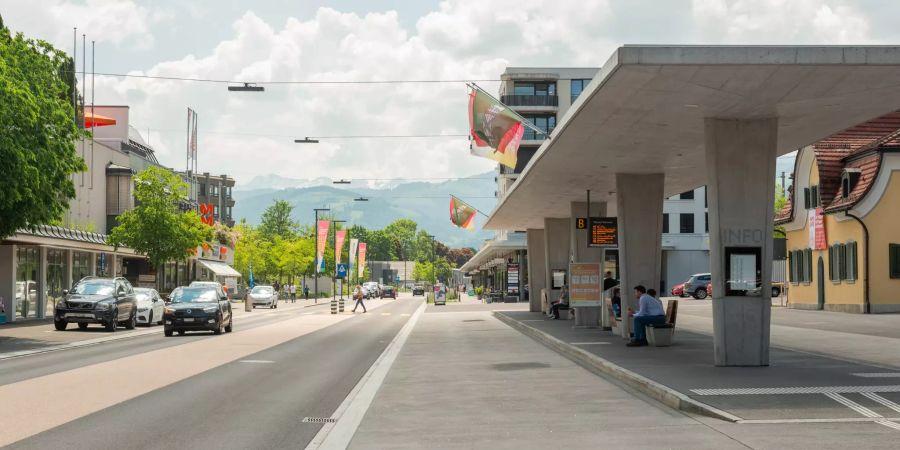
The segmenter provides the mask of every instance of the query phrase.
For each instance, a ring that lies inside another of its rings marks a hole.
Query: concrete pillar
[[[661,260],[661,240],[664,193],[664,174],[616,174],[617,206],[619,237],[622,309],[622,336],[628,338],[631,332],[632,324],[627,315],[627,308],[637,309],[637,299],[634,298],[633,289],[636,285],[642,285],[649,289],[658,287],[660,282]]]
[[[571,202],[570,206],[571,210],[570,231],[571,235],[570,244],[570,260],[577,262],[595,262],[603,264],[603,248],[588,248],[588,230],[577,230],[576,219],[580,217],[588,218],[587,202]],[[600,315],[601,307],[583,307],[575,309],[575,327],[596,328],[600,326]],[[597,217],[606,215],[606,202],[591,202],[590,216]]]
[[[540,296],[541,290],[547,287],[547,278],[546,253],[544,233],[544,229],[526,229],[527,249],[527,255],[528,261],[527,265],[529,285],[529,309],[532,313],[541,311],[541,300]]]
[[[715,364],[719,366],[767,366],[769,362],[769,340],[771,301],[766,293],[770,293],[773,243],[772,239],[773,217],[774,180],[777,144],[777,118],[763,118],[750,120],[722,119],[705,119],[705,144],[708,181],[710,232],[710,261],[713,289],[713,320]],[[755,248],[760,251],[760,271],[757,275],[761,280],[761,296],[726,296],[726,247]]]
[[[550,302],[557,300],[559,296],[559,289],[552,289],[552,276],[553,270],[558,269],[568,271],[568,265],[570,261],[570,218],[544,218],[545,265],[545,283]]]

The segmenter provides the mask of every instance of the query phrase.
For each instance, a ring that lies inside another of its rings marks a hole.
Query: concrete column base
[[[600,326],[599,322],[600,318],[600,307],[579,307],[575,309],[575,328],[599,328]]]
[[[734,297],[714,298],[712,302],[714,339],[716,343],[715,348],[715,362],[717,366],[769,366],[769,343],[768,334],[761,333],[760,324],[769,324],[771,314],[771,299],[765,297]]]

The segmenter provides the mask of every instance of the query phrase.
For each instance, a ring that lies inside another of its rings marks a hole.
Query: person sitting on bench
[[[645,326],[651,324],[664,324],[666,320],[663,306],[660,300],[648,294],[646,288],[640,284],[634,287],[634,293],[639,302],[639,311],[633,312],[629,307],[629,313],[633,315],[633,340],[626,345],[632,347],[644,346],[648,345],[645,332]]]
[[[560,291],[559,300],[551,305],[550,314],[550,318],[555,320],[560,318],[559,309],[568,309],[569,301],[568,297],[567,286],[563,285]]]
[[[611,300],[611,305],[615,318],[621,318],[621,304],[620,289],[618,288],[614,288]]]

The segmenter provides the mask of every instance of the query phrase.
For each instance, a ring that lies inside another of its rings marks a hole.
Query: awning
[[[527,244],[524,233],[513,233],[503,240],[493,240],[489,241],[468,261],[460,267],[461,272],[468,273],[479,270],[484,266],[495,265],[495,260],[503,259],[518,250],[527,250]]]
[[[104,126],[114,125],[117,123],[116,119],[104,116],[97,114],[93,114],[89,111],[85,111],[84,115],[85,125],[84,123],[85,128],[97,127]]]
[[[241,274],[233,268],[227,264],[221,262],[204,260],[201,259],[197,261],[204,267],[213,272],[216,276],[231,277],[235,277],[240,278]]]

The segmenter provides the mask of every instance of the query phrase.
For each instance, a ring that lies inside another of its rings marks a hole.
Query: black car
[[[412,290],[412,295],[414,296],[419,295],[424,296],[425,294],[424,286],[420,285],[415,285]]]
[[[380,298],[382,299],[387,298],[397,299],[396,293],[396,291],[393,286],[384,286],[382,290]]]
[[[136,325],[137,302],[132,286],[129,281],[124,278],[110,278],[86,277],[81,280],[69,291],[64,291],[64,297],[56,304],[54,314],[54,325],[57,330],[64,331],[70,322],[78,324],[79,329],[84,330],[92,323],[101,324],[109,331],[115,331],[119,324],[124,324],[127,329],[134,329]]]
[[[175,331],[181,336],[187,331],[212,331],[217,335],[223,332],[231,332],[233,327],[233,319],[231,305],[222,287],[202,286],[195,287],[185,287],[177,289],[173,292],[164,311],[164,336],[172,336]]]

